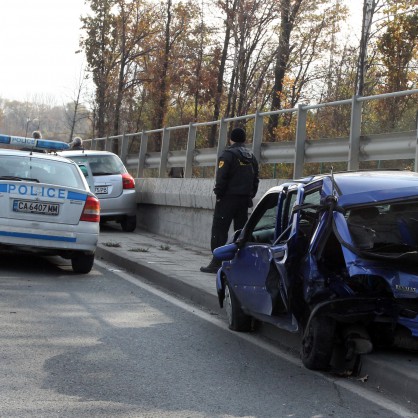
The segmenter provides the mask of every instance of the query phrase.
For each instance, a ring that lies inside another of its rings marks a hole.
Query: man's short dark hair
[[[234,128],[231,132],[231,136],[230,137],[232,142],[245,142],[246,138],[246,134],[244,130],[242,128],[236,127],[238,128]]]

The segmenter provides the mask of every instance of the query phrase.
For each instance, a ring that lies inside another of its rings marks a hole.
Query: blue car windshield
[[[381,252],[401,252],[414,251],[418,250],[418,202],[404,203],[397,202],[392,204],[385,204],[373,206],[351,208],[346,214],[348,228],[354,244],[359,250],[371,250]]]

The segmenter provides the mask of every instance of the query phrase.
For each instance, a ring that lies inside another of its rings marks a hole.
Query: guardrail
[[[177,167],[184,168],[184,178],[191,178],[193,167],[214,167],[227,142],[228,124],[243,120],[248,121],[253,120],[252,151],[260,163],[270,164],[281,163],[290,163],[294,165],[293,178],[303,177],[303,167],[305,163],[347,162],[347,170],[357,170],[361,161],[388,160],[403,160],[410,159],[415,161],[414,170],[418,172],[418,128],[407,132],[361,135],[363,106],[363,102],[418,94],[418,89],[410,90],[365,97],[355,96],[351,99],[312,105],[300,105],[294,108],[267,112],[263,112],[231,118],[224,118],[217,121],[197,123],[113,136],[85,140],[84,143],[90,143],[90,149],[98,149],[98,143],[105,141],[101,149],[111,150],[113,140],[119,141],[120,157],[128,168],[136,169],[137,177],[144,177],[144,170],[149,168],[158,169],[158,177],[167,177],[168,168]],[[331,139],[307,139],[307,116],[309,111],[328,107],[351,105],[351,117],[348,137]],[[295,139],[291,141],[263,142],[264,118],[277,114],[281,115],[287,113],[295,113],[297,118]],[[216,124],[219,131],[217,147],[200,149],[196,148],[196,135],[198,127],[208,127]],[[187,138],[186,149],[170,151],[170,134],[174,131],[185,131],[184,137]],[[151,134],[160,134],[161,150],[157,152],[148,152],[148,141]],[[139,141],[139,152],[135,154],[128,154],[128,141]]]

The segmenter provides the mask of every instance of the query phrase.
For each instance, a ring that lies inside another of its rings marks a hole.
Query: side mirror
[[[214,257],[219,260],[223,261],[227,261],[232,260],[235,256],[238,249],[238,245],[235,243],[232,243],[216,248],[213,252]]]

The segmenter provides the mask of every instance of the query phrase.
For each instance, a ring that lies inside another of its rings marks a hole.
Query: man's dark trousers
[[[213,218],[211,237],[211,248],[212,252],[216,248],[226,244],[228,237],[228,233],[232,222],[234,223],[234,231],[243,228],[248,218],[248,205],[250,197],[243,195],[226,195],[216,202]]]

